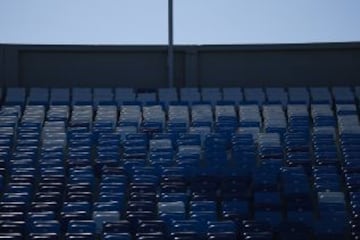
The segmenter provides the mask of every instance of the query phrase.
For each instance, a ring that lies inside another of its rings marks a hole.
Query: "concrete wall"
[[[309,86],[360,85],[360,43],[325,43],[319,44],[244,45],[184,46],[177,46],[175,56],[175,86],[180,87],[191,87],[195,86],[208,87],[224,87],[239,86],[243,87],[290,86]],[[0,45],[0,82],[3,87],[10,86],[33,87],[121,87],[148,88],[167,87],[167,46],[76,46],[36,45]]]

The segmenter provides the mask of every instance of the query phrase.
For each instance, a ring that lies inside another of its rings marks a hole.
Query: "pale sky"
[[[338,42],[360,41],[360,0],[174,0],[175,10],[174,38],[175,44],[243,44],[276,43]],[[0,43],[53,44],[167,44],[167,0],[0,0]]]

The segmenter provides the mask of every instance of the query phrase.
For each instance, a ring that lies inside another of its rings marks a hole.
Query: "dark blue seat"
[[[122,202],[118,201],[114,199],[109,198],[107,199],[103,199],[103,198],[100,200],[106,200],[108,201],[100,202],[95,202],[93,207],[94,211],[112,211],[121,210],[124,208]],[[113,198],[115,198],[114,196]]]
[[[90,220],[84,220],[80,221],[72,220],[68,222],[67,232],[70,233],[90,233],[95,234],[96,226],[95,222]]]
[[[70,90],[65,88],[54,88],[50,89],[50,104],[53,105],[69,105],[70,101]]]
[[[166,239],[166,235],[162,233],[158,232],[154,233],[140,233],[136,234],[136,238],[134,239],[139,240],[164,240]]]
[[[0,223],[0,232],[3,233],[19,233],[23,235],[25,235],[25,231],[26,225],[25,221],[4,221]]]
[[[289,103],[294,104],[308,104],[310,100],[309,98],[310,98],[308,90],[306,88],[298,87],[290,87],[292,88],[288,88],[289,99]]]
[[[180,88],[180,99],[181,101],[185,101],[189,103],[190,105],[194,102],[198,102],[201,101],[201,96],[198,88]]]
[[[144,221],[140,222],[138,228],[137,226],[136,232],[141,233],[158,233],[156,232],[165,233],[166,231],[166,226],[164,221],[160,220],[147,220],[149,221]]]
[[[34,233],[51,233],[60,234],[60,227],[61,229],[60,223],[56,220],[38,220],[40,221],[35,221],[31,223],[30,222],[29,232]]]
[[[64,202],[63,207],[63,211],[66,212],[82,211],[89,212],[91,209],[91,203],[89,202]]]
[[[7,105],[18,105],[22,106],[25,104],[26,96],[26,90],[23,88],[8,88],[6,92],[5,103]]]
[[[324,240],[327,239],[344,239],[346,234],[345,229],[345,222],[334,221],[331,219],[323,219],[325,220],[320,220],[314,223],[314,236],[318,239]]]
[[[96,235],[92,233],[66,233],[65,238],[67,240],[94,240],[96,239]]]
[[[27,99],[27,104],[30,105],[43,105],[47,106],[49,103],[49,89],[45,88],[30,88],[29,93],[29,95]]]
[[[153,211],[127,211],[126,214],[125,218],[129,221],[133,229],[134,229],[138,226],[141,221],[149,220],[153,220],[157,219],[157,214]]]
[[[265,89],[267,97],[267,102],[273,104],[277,104],[279,103],[285,106],[288,102],[288,97],[287,93],[284,88],[267,88]]]
[[[282,222],[278,228],[279,235],[279,239],[284,240],[288,240],[295,239],[293,240],[311,239],[312,235],[312,228],[309,227],[303,224],[291,222]]]
[[[350,87],[333,87],[332,90],[333,95],[336,103],[354,103],[355,100],[353,91],[352,90]]]
[[[103,234],[102,235],[102,240],[131,240],[132,238],[130,234],[128,233],[105,233]]]
[[[241,222],[240,227],[241,231],[241,235],[243,239],[270,239],[268,240],[273,239],[273,230],[270,224],[266,222],[255,220],[246,220]]]
[[[133,232],[133,230],[129,221],[125,220],[119,220],[117,221],[112,221],[104,223],[103,228],[103,232],[106,233],[128,233]]]
[[[205,238],[201,237],[201,234],[194,232],[179,232],[177,233],[171,233],[170,238],[172,240],[192,240],[199,239],[201,240]]]
[[[312,103],[317,104],[327,104],[332,103],[332,97],[330,92],[328,88],[324,87],[312,87],[308,90],[310,90],[312,101]]]
[[[223,219],[228,220],[232,220],[237,222],[241,222],[241,221],[249,218],[250,216],[250,212],[249,203],[246,201],[227,201],[222,203],[222,215]]]
[[[217,220],[217,213],[214,211],[198,211],[200,212],[194,211],[190,211],[192,212],[189,212],[191,221],[192,220],[196,220],[200,222],[204,222],[215,221]]]
[[[96,231],[97,233],[101,233],[103,230],[103,226],[104,222],[115,222],[119,220],[120,220],[120,213],[117,211],[94,211],[93,214],[93,218],[91,218],[95,221],[96,227]]]
[[[93,101],[95,105],[107,105],[114,104],[114,98],[113,89],[109,88],[94,88],[93,91]]]
[[[204,237],[207,231],[207,226],[206,222],[203,222],[195,220],[179,220],[177,221],[175,220],[172,225],[168,227],[168,230],[170,235],[174,233],[181,233],[192,232],[197,233],[199,237]]]
[[[216,202],[210,201],[192,201],[194,202],[190,202],[190,211],[196,212],[207,211],[216,211]]]
[[[188,202],[189,200],[189,195],[186,193],[162,193],[160,197],[159,201],[164,202]]]
[[[244,93],[245,101],[248,103],[254,103],[260,105],[265,102],[265,94],[263,90],[264,89],[258,88],[245,88],[243,89]]]
[[[243,102],[243,93],[241,88],[223,88],[223,101],[233,101],[236,105]]]
[[[55,233],[37,233],[35,234],[31,234],[29,235],[29,239],[33,240],[38,239],[43,239],[58,240],[59,238],[59,236]]]
[[[32,222],[34,221],[41,220],[55,220],[55,212],[51,211],[46,211],[48,212],[28,212],[27,215],[27,219]]]
[[[208,238],[206,239],[213,240],[236,240],[237,238],[237,237],[236,233],[230,232],[220,232],[218,233],[210,233],[208,234]]]
[[[92,89],[90,88],[73,88],[72,91],[72,104],[75,105],[92,105],[93,101],[92,96]]]
[[[176,88],[162,88],[158,89],[158,95],[159,101],[165,103],[167,106],[170,102],[174,102],[178,101],[178,97],[177,90]]]

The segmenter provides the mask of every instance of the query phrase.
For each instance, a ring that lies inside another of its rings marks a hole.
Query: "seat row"
[[[178,239],[356,239],[359,235],[360,144],[359,110],[355,104],[289,104],[285,107],[280,104],[258,106],[254,104],[237,106],[229,103],[224,105],[196,104],[189,106],[170,104],[167,109],[158,104],[142,106],[138,105],[105,105],[69,105],[2,105],[0,113],[0,239]]]
[[[4,95],[4,102],[8,104],[30,104],[34,105],[38,104],[65,105],[71,104],[80,105],[84,105],[115,104],[120,105],[126,102],[132,102],[136,101],[141,103],[156,102],[167,104],[171,102],[185,102],[189,103],[198,102],[209,102],[213,104],[219,101],[228,101],[236,103],[251,103],[255,104],[274,103],[285,105],[288,103],[299,103],[303,104],[314,103],[353,103],[360,97],[360,87],[334,87],[330,88],[324,87],[314,87],[306,88],[296,87],[294,88],[214,88],[164,88],[156,90],[137,90],[130,88],[74,88],[70,89],[62,88],[32,88],[28,89],[22,88],[10,88],[4,89],[1,93],[1,99]]]

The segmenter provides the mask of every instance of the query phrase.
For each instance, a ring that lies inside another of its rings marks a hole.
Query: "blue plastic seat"
[[[223,219],[236,221],[237,222],[241,222],[241,221],[249,218],[250,214],[250,212],[249,203],[245,201],[227,201],[222,203],[222,215]]]
[[[280,211],[281,209],[281,202],[280,195],[276,192],[255,192],[254,195],[254,206],[255,210],[261,210],[270,211],[268,210],[275,211]]]
[[[50,89],[50,104],[53,105],[69,105],[70,101],[70,89],[62,88],[54,88]]]
[[[114,104],[114,98],[113,89],[109,88],[94,88],[93,91],[93,101],[95,105],[107,105]]]
[[[223,88],[223,101],[231,101],[235,103],[236,105],[243,102],[244,101],[243,97],[243,93],[241,88]]]
[[[256,104],[261,105],[265,102],[266,98],[265,100],[266,97],[264,92],[263,89],[259,88],[244,88],[244,93],[245,101],[248,103]]]
[[[270,239],[268,240],[273,239],[273,230],[270,224],[266,222],[255,220],[245,220],[241,222],[240,226],[241,232],[241,236],[245,239]]]
[[[70,233],[90,233],[95,234],[96,230],[96,226],[94,221],[89,220],[85,220],[81,221],[71,220],[73,221],[70,221],[67,228],[67,232]]]
[[[164,221],[160,220],[150,220],[146,221],[142,221],[139,225],[136,230],[139,233],[158,233],[156,232],[165,233],[166,231],[166,226]]]
[[[118,221],[108,221],[104,223],[103,228],[103,232],[106,233],[129,233],[133,231],[131,227],[130,222],[126,220],[120,220]]]
[[[92,94],[92,89],[90,88],[73,88],[72,91],[72,104],[75,105],[92,105],[93,101]]]
[[[97,233],[101,233],[103,230],[103,226],[104,222],[112,222],[120,220],[120,213],[117,211],[94,211],[93,214],[93,220],[95,221],[96,227],[96,231]]]
[[[25,227],[26,225],[24,221],[4,221],[0,223],[0,232],[3,233],[20,233],[21,235],[25,235]]]
[[[193,102],[197,102],[201,101],[201,95],[199,91],[199,89],[195,88],[180,88],[180,100],[184,102],[186,102],[191,105]]]
[[[212,233],[208,234],[208,239],[211,240],[236,240],[237,238],[237,234],[232,232],[220,232],[218,233]]]
[[[323,219],[325,220],[320,220],[314,223],[314,236],[318,239],[324,240],[327,239],[344,239],[345,237],[345,222],[334,221],[331,219]]]
[[[178,233],[172,233],[170,237],[171,240],[185,240],[198,239],[202,240],[204,238],[201,238],[200,234],[195,232],[180,232]]]
[[[215,233],[233,233],[237,234],[238,230],[238,226],[232,221],[209,221],[208,224],[208,228],[207,230],[208,234]]]
[[[335,215],[340,214],[344,215],[346,211],[345,206],[346,202],[345,201],[344,193],[342,192],[318,192],[318,205],[320,216],[324,218],[324,219],[328,219]]]
[[[127,204],[127,211],[132,211],[137,212],[146,211],[155,213],[156,209],[153,207],[155,207],[155,203],[151,201],[129,201]]]
[[[157,218],[156,212],[155,214],[154,211],[127,211],[125,216],[126,218],[130,223],[133,229],[134,229],[138,226],[141,221],[149,220],[153,220]]]
[[[157,97],[156,92],[144,92],[142,93],[138,93],[137,96],[137,101],[144,103],[149,102],[157,102]]]
[[[115,91],[115,100],[118,105],[120,105],[127,101],[135,101],[136,97],[136,95],[133,89],[131,88],[116,88]]]
[[[96,239],[96,235],[92,233],[88,232],[90,233],[66,233],[65,235],[65,239],[68,240],[76,239],[77,240],[94,240]]]
[[[264,192],[255,192],[254,197],[255,219],[262,221],[265,221],[269,223],[274,226],[277,226],[282,220],[281,205],[281,201],[280,197],[278,193]]]
[[[56,220],[46,221],[48,220],[43,221],[39,220],[40,221],[35,221],[30,224],[30,228],[29,231],[33,233],[51,233],[60,234],[60,227],[61,229],[60,223]]]
[[[82,211],[89,212],[91,210],[91,206],[90,202],[64,202],[62,211],[63,210],[65,212],[71,212]]]
[[[183,202],[159,202],[158,205],[158,210],[160,214],[163,213],[185,213],[185,206]]]
[[[103,233],[102,236],[102,240],[131,240],[132,238],[130,234],[128,233]]]
[[[191,221],[192,220],[195,220],[200,222],[204,222],[205,223],[211,221],[216,221],[217,219],[217,213],[213,211],[192,211],[190,212],[189,212]]]
[[[190,211],[216,211],[216,203],[211,201],[192,201],[194,202],[190,202]]]
[[[354,103],[355,100],[354,95],[352,89],[349,87],[333,87],[332,90],[332,94],[333,92],[334,99],[336,103]]]
[[[202,101],[207,102],[211,102],[212,105],[215,105],[216,102],[221,101],[223,97],[221,92],[219,88],[202,88],[201,91],[201,97]]]
[[[177,90],[176,88],[159,88],[158,91],[158,95],[159,101],[165,103],[167,105],[171,102],[176,102],[178,101],[178,97]]]
[[[332,102],[332,97],[330,92],[328,88],[324,87],[312,87],[308,90],[310,90],[311,97],[312,99],[312,103],[319,104],[331,104]]]
[[[268,191],[273,192],[277,191],[278,183],[278,179],[277,172],[269,172],[265,170],[267,169],[258,169],[253,172],[253,178],[252,176],[253,182],[253,189],[256,191]]]
[[[22,106],[25,104],[26,96],[26,92],[25,88],[7,88],[6,94],[5,101],[4,101],[6,105],[18,105]]]
[[[288,88],[289,99],[289,103],[294,104],[309,104],[310,100],[310,98],[308,90],[306,88],[296,87],[290,87],[292,88]]]
[[[170,236],[177,235],[175,234],[192,233],[196,233],[200,238],[205,236],[205,235],[207,231],[207,226],[206,222],[201,222],[194,220],[181,220],[179,221],[174,221],[172,225],[169,228],[168,227]]]
[[[262,126],[262,121],[259,107],[256,105],[251,104],[249,105],[240,105],[239,108],[239,119],[240,127],[244,127],[246,129],[242,129],[246,131],[247,129],[254,130]]]
[[[49,104],[49,90],[46,88],[30,88],[29,93],[29,95],[27,99],[27,104],[32,105],[45,105],[45,106]]]
[[[267,97],[267,102],[271,104],[282,104],[284,107],[288,102],[288,97],[287,93],[284,88],[266,88],[265,90]]]
[[[189,200],[189,195],[186,193],[162,193],[160,197],[159,201],[164,202],[188,202]]]
[[[164,240],[166,239],[166,235],[162,233],[158,232],[154,233],[140,233],[136,234],[136,238],[134,239],[139,240]]]
[[[309,227],[303,224],[296,223],[290,222],[284,222],[278,227],[279,235],[280,239],[289,240],[293,239],[295,240],[310,239],[312,236],[312,229]]]
[[[59,238],[59,236],[55,233],[33,233],[29,235],[29,239],[35,240],[36,239],[43,239],[58,240]]]

